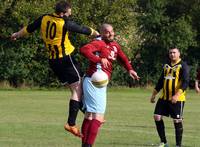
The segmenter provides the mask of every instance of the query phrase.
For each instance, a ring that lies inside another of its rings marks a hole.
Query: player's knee
[[[154,115],[154,120],[156,121],[160,121],[162,118],[162,116],[160,115]]]
[[[86,112],[85,114],[85,118],[91,120],[92,120],[92,113],[90,112]]]
[[[93,119],[95,119],[102,123],[105,122],[104,117],[104,115],[103,114],[99,114],[97,113],[93,115]]]
[[[71,89],[71,99],[79,101],[82,99],[82,91],[78,91],[74,89],[71,88],[70,91]]]
[[[173,119],[174,123],[182,123],[184,121],[181,119]]]

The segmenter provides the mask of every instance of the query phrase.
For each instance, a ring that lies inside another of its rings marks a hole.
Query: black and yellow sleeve
[[[87,35],[92,35],[94,31],[95,30],[88,27],[79,25],[73,21],[66,21],[65,26],[68,31],[73,32],[74,32]]]
[[[41,24],[41,23],[43,16],[41,16],[33,22],[29,24],[26,28],[27,32],[30,33],[31,33],[40,28]]]
[[[182,62],[182,71],[180,75],[180,79],[182,80],[182,84],[181,89],[182,91],[186,90],[189,84],[189,69],[188,65],[184,62]]]

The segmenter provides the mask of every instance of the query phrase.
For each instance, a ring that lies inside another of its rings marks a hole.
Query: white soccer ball
[[[108,76],[105,72],[101,70],[97,70],[96,73],[95,71],[91,77],[92,84],[96,87],[101,88],[107,86],[107,85],[109,81]]]

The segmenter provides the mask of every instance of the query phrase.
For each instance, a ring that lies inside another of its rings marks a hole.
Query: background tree
[[[182,54],[182,58],[187,60],[193,58],[189,54],[191,47],[198,48],[197,39],[196,41],[197,34],[197,30],[193,27],[194,15],[193,16],[195,6],[198,2],[194,0],[190,1],[182,0],[174,0],[170,1],[166,0],[161,1],[159,0],[141,0],[143,1],[138,0],[137,5],[138,3],[138,11],[140,15],[138,17],[138,24],[140,28],[143,40],[144,40],[141,46],[141,59],[143,64],[141,64],[143,71],[141,71],[144,78],[144,83],[155,82],[154,78],[157,79],[160,73],[159,68],[164,61],[167,60],[167,50],[171,47],[176,47],[180,49]]]
[[[141,77],[140,83],[136,83],[126,76],[126,71],[120,67],[114,65],[115,71],[112,77],[113,79],[110,84],[116,86],[120,85],[125,86],[133,86],[154,84],[160,73],[160,68],[163,62],[167,60],[167,51],[172,45],[180,48],[184,59],[190,64],[191,70],[191,79],[193,82],[195,75],[195,71],[200,63],[200,0],[161,0],[83,0],[70,0],[72,7],[73,19],[79,23],[98,29],[101,24],[105,22],[113,24],[116,34],[116,39],[122,46],[123,51],[127,54],[136,70]],[[56,0],[33,0],[29,1],[25,0],[1,0],[0,11],[0,19],[1,23],[0,28],[0,82],[8,81],[12,86],[21,86],[25,85],[32,86],[59,86],[57,79],[54,76],[49,68],[47,53],[42,41],[38,36],[40,36],[39,31],[32,34],[29,37],[13,42],[9,40],[9,35],[18,30],[32,21],[44,13],[52,13]],[[90,39],[82,35],[71,34],[71,39],[78,53],[80,46],[81,46],[91,40]],[[76,54],[82,64],[82,68],[85,69],[87,65],[86,61],[80,54]]]
[[[38,38],[39,34],[39,31],[30,35],[28,38],[18,40],[13,43],[8,38],[11,34],[31,22],[35,19],[41,15],[45,13],[49,13],[53,12],[53,8],[55,4],[55,1],[42,0],[42,1],[37,0],[29,1],[24,0],[18,1],[14,1],[4,0],[0,8],[0,21],[3,23],[0,27],[0,32],[1,36],[0,45],[1,48],[0,53],[0,81],[9,81],[10,84],[17,87],[22,85],[37,86],[52,86],[58,85],[58,83],[48,66],[48,60],[44,46],[40,38]],[[73,14],[73,19],[82,24],[87,25],[94,28],[98,28],[103,22],[112,23],[118,35],[119,42],[121,43],[125,52],[128,53],[131,59],[134,55],[134,51],[137,44],[137,39],[133,38],[136,31],[132,31],[135,29],[136,20],[131,11],[130,6],[134,5],[135,0],[120,0],[116,1],[112,0],[87,0],[83,1],[75,0],[71,1]],[[78,48],[90,40],[82,35],[77,35],[71,34],[74,46],[76,47],[78,53]],[[125,76],[117,74],[124,70],[118,68],[113,78],[122,80]],[[86,62],[81,56],[77,54],[81,61]],[[86,64],[83,64],[83,69],[85,68]],[[116,81],[120,84],[119,80]]]

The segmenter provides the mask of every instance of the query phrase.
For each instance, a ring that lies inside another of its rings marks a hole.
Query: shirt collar
[[[177,64],[182,60],[180,59],[179,59],[174,63],[172,64],[171,62],[172,67],[173,66]]]

